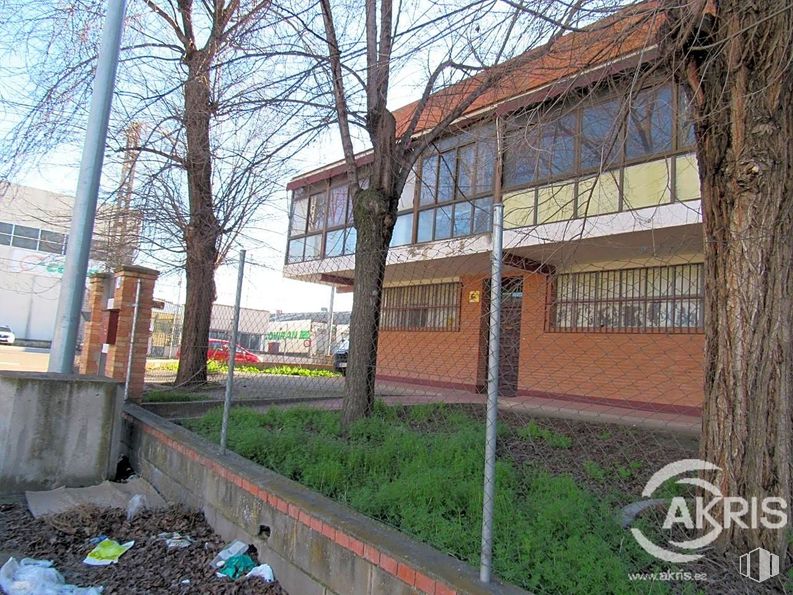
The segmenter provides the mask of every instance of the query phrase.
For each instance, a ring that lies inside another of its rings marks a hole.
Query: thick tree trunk
[[[210,130],[211,104],[209,78],[211,55],[207,50],[190,52],[185,59],[188,67],[188,79],[185,85],[185,125],[187,144],[186,168],[190,218],[189,225],[185,232],[186,258],[186,301],[180,349],[181,354],[176,384],[193,384],[207,382],[206,361],[211,310],[215,297],[214,271],[218,263],[218,245],[221,232],[213,207]]]
[[[396,200],[376,188],[359,190],[354,199],[354,219],[357,232],[353,303],[350,325],[350,339],[346,388],[346,397],[343,404],[342,421],[344,427],[370,413],[373,407],[381,302],[386,260],[395,221]]]
[[[724,495],[748,498],[781,497],[791,505],[791,427],[793,379],[793,154],[793,75],[790,64],[793,17],[790,10],[780,11],[777,0],[722,1],[706,21],[706,52],[686,52],[686,75],[691,89],[697,136],[705,241],[706,313],[705,395],[701,457],[719,466],[724,472],[708,478],[718,484]],[[786,529],[742,529],[734,524],[720,534],[721,546],[742,553],[761,546],[782,556],[788,546]]]

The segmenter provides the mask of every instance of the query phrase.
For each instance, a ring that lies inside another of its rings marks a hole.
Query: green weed
[[[482,504],[482,462],[484,458],[484,425],[459,410],[438,404],[407,408],[387,407],[377,402],[373,415],[352,425],[346,435],[342,432],[338,413],[306,408],[275,409],[262,413],[242,408],[230,411],[229,447],[242,455],[398,529],[475,566],[479,563]],[[502,579],[538,593],[636,593],[639,588],[628,580],[628,572],[645,571],[653,561],[617,526],[613,506],[577,485],[569,475],[557,476],[527,466],[518,469],[510,460],[498,460],[496,470],[494,569]],[[190,429],[217,442],[222,414],[220,407],[198,419],[185,422]],[[543,431],[538,439],[568,444]],[[653,585],[654,592],[664,592],[665,586]]]
[[[516,431],[518,436],[526,440],[543,442],[554,448],[569,449],[572,445],[572,440],[570,437],[539,425],[534,420],[530,420],[527,424]]]

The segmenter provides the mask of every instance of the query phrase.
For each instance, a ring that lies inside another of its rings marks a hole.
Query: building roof
[[[488,77],[496,75],[498,82],[480,95],[464,112],[461,120],[467,120],[491,112],[504,113],[546,100],[654,59],[655,55],[655,37],[663,18],[655,2],[647,2],[624,10],[612,16],[598,21],[581,30],[568,33],[517,57],[439,91],[430,96],[418,120],[414,135],[425,133],[441,122],[449,110],[457,106]],[[344,161],[339,161],[305,173],[293,179],[286,187],[290,190],[344,173]],[[407,128],[420,103],[416,101],[394,111],[399,135]],[[371,161],[370,150],[359,155],[361,164]]]

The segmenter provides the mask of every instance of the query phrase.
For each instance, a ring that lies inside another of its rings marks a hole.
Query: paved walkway
[[[606,423],[612,423],[634,427],[640,427],[695,436],[699,435],[701,422],[700,417],[677,413],[649,411],[600,403],[584,403],[549,398],[522,395],[514,397],[500,397],[499,402],[499,409],[504,412],[513,412],[538,416]],[[486,395],[460,390],[430,387],[415,384],[396,382],[378,383],[378,392],[384,393],[383,400],[390,404],[412,405],[438,402],[460,404],[474,404],[485,405]],[[341,399],[328,399],[311,406],[329,409],[341,409]]]

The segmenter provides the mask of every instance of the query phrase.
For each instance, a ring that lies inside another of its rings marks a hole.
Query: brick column
[[[102,353],[102,347],[106,340],[108,321],[109,316],[107,306],[107,302],[112,286],[111,281],[112,275],[108,273],[96,273],[89,278],[89,286],[88,307],[90,314],[90,320],[85,323],[82,348],[79,358],[79,373],[86,375],[104,375],[104,370],[99,366]]]
[[[107,356],[106,375],[123,382],[126,378],[129,352],[132,335],[132,328],[138,280],[141,284],[140,301],[138,311],[132,362],[129,395],[130,400],[139,402],[142,396],[144,385],[146,359],[149,340],[154,288],[159,271],[138,266],[124,266],[116,271],[115,278],[112,308],[118,311],[117,325],[114,342],[107,347]]]

